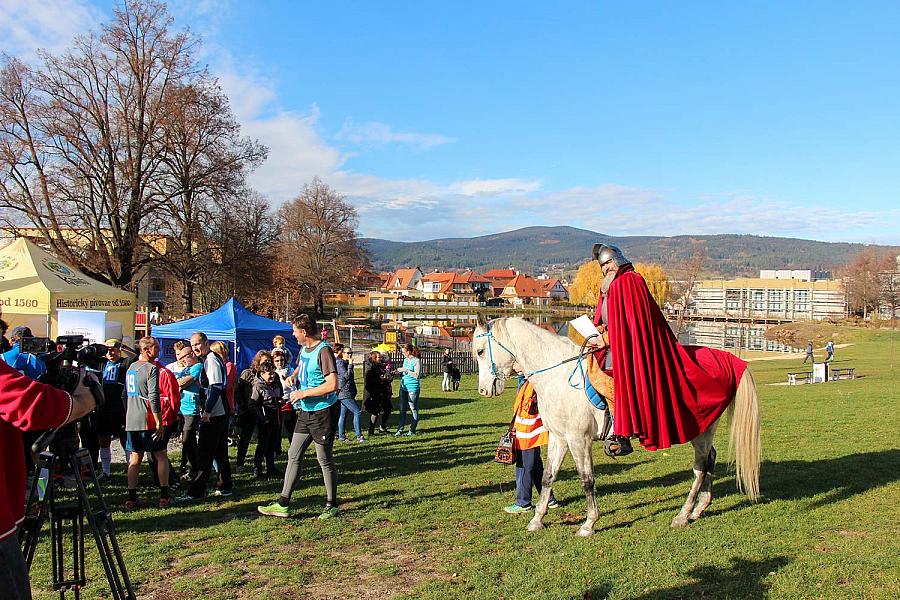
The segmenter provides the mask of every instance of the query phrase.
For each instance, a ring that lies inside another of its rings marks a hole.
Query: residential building
[[[395,295],[412,295],[418,288],[423,275],[422,271],[417,267],[411,268],[399,269],[391,274],[383,289]]]
[[[569,299],[569,293],[567,288],[563,282],[558,279],[551,278],[538,280],[542,285],[546,295],[552,300],[567,302]]]
[[[515,270],[509,268],[507,269],[493,269],[484,273],[483,277],[487,279],[490,283],[493,297],[500,297],[509,282],[513,280],[518,274]]]
[[[523,274],[519,274],[514,277],[505,287],[500,295],[508,304],[515,307],[534,306],[549,306],[550,302],[550,297],[546,295],[542,282],[532,277]]]
[[[882,285],[882,300],[879,307],[879,314],[884,318],[896,318],[900,317],[900,254],[896,258],[896,264],[895,269],[880,273],[880,278]]]
[[[690,294],[686,316],[733,319],[761,319],[786,321],[836,319],[843,318],[847,313],[847,301],[841,282],[834,280],[806,281],[798,279],[746,279],[698,281]]]
[[[386,278],[384,280],[381,275],[360,267],[356,271],[354,274],[354,285],[356,290],[367,290],[365,289],[376,290],[382,288]]]
[[[433,272],[423,276],[417,287],[422,292],[424,299],[435,300],[451,300],[471,302],[476,302],[478,298],[471,286],[457,273]]]

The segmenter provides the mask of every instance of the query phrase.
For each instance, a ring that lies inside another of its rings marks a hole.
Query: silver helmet
[[[598,243],[593,245],[592,253],[594,258],[601,266],[611,261],[615,261],[616,265],[621,267],[632,263],[624,255],[621,249],[615,246]]]

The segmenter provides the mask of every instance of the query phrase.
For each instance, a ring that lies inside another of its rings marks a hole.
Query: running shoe
[[[177,496],[173,499],[174,503],[179,504],[193,502],[202,499],[201,497],[195,497],[188,494],[182,494],[184,495]]]
[[[261,515],[285,518],[291,517],[289,507],[282,506],[277,501],[267,505],[261,506],[257,506],[257,510]]]
[[[135,500],[126,500],[124,504],[125,511],[130,511],[138,509],[140,505],[139,501]]]
[[[228,490],[216,489],[212,494],[213,496],[220,497],[227,497],[232,496],[233,492],[232,490]]]
[[[514,504],[504,507],[504,512],[511,514],[520,514],[527,513],[533,510],[533,506],[530,505],[526,507],[519,506],[518,504]]]
[[[551,497],[548,503],[548,508],[558,508],[559,506],[559,502],[553,497]]]
[[[404,433],[403,429],[401,428],[402,429],[398,429],[396,433],[394,434],[396,438],[397,437],[402,436]]]
[[[170,507],[172,503],[171,499],[169,498],[160,498],[159,501],[159,508],[162,509],[166,509]]]
[[[318,520],[325,520],[336,517],[340,515],[340,510],[338,506],[326,506],[323,512],[319,515]]]
[[[365,437],[363,436],[358,436],[357,441],[359,443],[365,443],[366,441]]]
[[[410,431],[406,433],[405,436],[409,437],[411,436],[415,436],[416,434],[416,432]]]

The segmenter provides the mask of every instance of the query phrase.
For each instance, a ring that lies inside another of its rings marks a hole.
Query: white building
[[[795,280],[804,281],[815,281],[826,280],[830,278],[831,274],[826,271],[816,271],[807,269],[795,270],[782,269],[780,270],[761,270],[759,277],[761,279]]]
[[[791,321],[805,320],[841,319],[847,315],[847,300],[840,281],[822,280],[815,281],[785,278],[779,279],[747,278],[730,280],[707,280],[697,282],[688,301],[687,316],[732,319],[765,319]]]

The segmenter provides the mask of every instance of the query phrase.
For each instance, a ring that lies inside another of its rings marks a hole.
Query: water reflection
[[[435,347],[452,347],[461,350],[467,347],[478,319],[478,314],[458,314],[349,311],[342,314],[342,320],[355,321],[368,321],[372,326],[372,340],[386,331],[396,330],[405,332],[410,336],[414,336],[420,345]],[[735,351],[745,350],[784,353],[799,352],[803,350],[764,338],[768,325],[731,322],[705,322],[693,321],[682,323],[682,329],[678,336],[679,342],[689,345],[699,345]],[[566,336],[568,319],[552,314],[529,314],[522,317],[548,330]],[[485,317],[489,319],[506,315],[485,313]]]
[[[766,339],[765,333],[769,326],[765,325],[730,322],[704,322],[694,321],[682,323],[682,330],[678,337],[681,344],[706,346],[719,349],[734,350],[745,350],[787,353],[801,352],[801,349],[786,345],[780,342]]]

